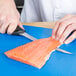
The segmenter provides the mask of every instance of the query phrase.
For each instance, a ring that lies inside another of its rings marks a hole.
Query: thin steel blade
[[[71,54],[72,54],[72,53],[62,49],[58,48],[54,49],[56,50],[64,53]]]
[[[37,40],[37,39],[25,32],[26,33],[19,34],[26,37],[29,39],[34,41]]]

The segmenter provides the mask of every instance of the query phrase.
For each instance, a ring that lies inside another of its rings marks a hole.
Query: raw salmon
[[[12,50],[5,52],[5,55],[12,59],[25,63],[31,65],[35,67],[40,68],[45,64],[48,59],[49,54],[54,50],[56,49],[54,48],[57,48],[60,44],[60,42],[55,40],[51,37],[48,38],[40,39],[26,44],[18,47]]]

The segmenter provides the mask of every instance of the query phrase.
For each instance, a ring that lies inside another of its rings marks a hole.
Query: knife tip
[[[57,51],[62,52],[68,54],[73,54],[70,52],[66,51],[59,48],[56,48]]]

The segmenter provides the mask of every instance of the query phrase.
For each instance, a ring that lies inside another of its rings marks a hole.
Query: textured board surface
[[[61,48],[68,51],[73,53],[74,54],[70,55],[59,52],[56,51],[52,53],[50,58],[47,62],[45,66],[41,69],[38,69],[29,65],[23,63],[7,58],[4,54],[4,52],[17,47],[21,45],[25,44],[29,42],[30,42],[32,41],[24,37],[20,36],[16,36],[4,34],[0,34],[0,76],[32,76],[30,75],[35,76],[76,76],[76,40],[75,40],[71,43],[67,45],[65,45],[65,44],[60,47]],[[50,36],[51,36],[52,30],[50,29],[38,27],[26,26],[25,27],[27,32],[31,35],[37,38],[38,39],[42,38],[46,38]]]

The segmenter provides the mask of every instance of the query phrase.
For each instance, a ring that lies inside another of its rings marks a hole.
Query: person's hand
[[[16,28],[18,24],[22,29],[22,26],[19,20],[20,19],[20,15],[16,8],[14,1],[15,0],[0,0],[0,33],[5,33],[7,29],[7,33],[9,34],[13,33],[13,32]]]
[[[68,15],[63,18],[62,19],[56,22],[54,30],[53,30],[52,36],[54,39],[59,40],[61,43],[65,43],[67,44],[71,42],[76,38],[76,16],[75,15]],[[69,35],[72,31],[74,31],[70,37]],[[68,36],[69,36],[69,37]],[[68,38],[67,37],[68,37]],[[67,38],[67,39],[66,39]]]

